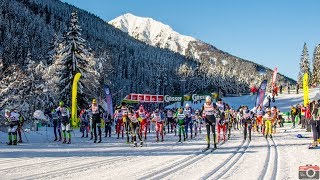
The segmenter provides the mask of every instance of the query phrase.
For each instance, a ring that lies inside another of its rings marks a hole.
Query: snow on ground
[[[266,139],[256,132],[253,133],[252,141],[243,142],[242,132],[237,130],[233,131],[230,140],[223,144],[219,144],[218,149],[213,152],[201,152],[206,143],[204,134],[180,144],[176,143],[178,137],[173,134],[167,134],[164,142],[156,143],[154,133],[150,134],[145,147],[134,148],[130,145],[124,143],[124,139],[116,139],[114,134],[109,138],[103,138],[103,143],[95,144],[87,138],[80,138],[80,133],[76,129],[72,135],[72,144],[61,144],[61,142],[53,142],[52,128],[41,128],[39,132],[32,132],[25,133],[29,141],[15,146],[8,146],[3,143],[8,139],[6,133],[0,133],[0,179],[275,179],[298,179],[298,168],[307,164],[320,165],[320,149],[308,150],[308,145],[311,141],[312,134],[298,126],[291,130],[291,124],[285,124],[284,128],[278,128],[273,141]],[[283,94],[278,96],[275,104],[284,110],[292,104],[301,103],[302,94]],[[250,95],[231,99],[240,104],[246,104],[247,100],[251,100]],[[297,138],[297,134],[302,134],[307,138]],[[317,89],[310,92],[311,96],[316,93]]]

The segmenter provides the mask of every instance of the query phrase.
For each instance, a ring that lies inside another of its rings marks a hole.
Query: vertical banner
[[[308,73],[305,73],[303,77],[303,85],[304,99],[304,105],[306,108],[308,101],[309,103],[309,99],[308,90],[309,92],[308,87]]]
[[[107,105],[107,109],[108,113],[112,116],[110,117],[113,117],[113,106],[112,99],[112,95],[108,86],[106,85],[104,89],[106,94],[106,95],[105,101]]]
[[[262,82],[258,91],[256,100],[255,107],[256,107],[263,104],[263,102],[266,90],[267,84],[267,80],[266,80],[262,81]]]
[[[275,67],[272,79],[272,90],[274,88],[276,80],[277,73],[278,71],[277,67]]]
[[[71,120],[71,124],[74,128],[75,127],[78,125],[77,110],[77,94],[78,86],[78,82],[81,76],[80,72],[79,74],[78,72],[74,77],[72,88],[72,107]]]

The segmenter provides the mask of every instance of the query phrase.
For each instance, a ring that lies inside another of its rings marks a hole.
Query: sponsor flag
[[[309,96],[308,92],[309,94],[308,90],[309,92],[308,85],[308,73],[305,73],[303,77],[303,85],[304,99],[304,106],[306,107],[309,101]]]
[[[110,117],[113,117],[113,106],[112,99],[112,95],[108,86],[107,84],[104,89],[106,96],[105,100],[107,107],[107,109],[108,113],[112,116]]]
[[[77,110],[77,94],[78,86],[78,82],[81,76],[80,72],[79,74],[78,72],[74,77],[72,88],[72,103],[71,120],[71,124],[74,128],[75,127],[78,125]]]
[[[262,82],[258,91],[256,100],[255,107],[260,106],[258,105],[262,105],[264,98],[266,90],[267,84],[267,80],[266,80],[262,81]]]

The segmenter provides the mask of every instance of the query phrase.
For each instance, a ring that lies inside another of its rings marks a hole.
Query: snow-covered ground
[[[299,127],[291,130],[291,124],[285,124],[284,128],[278,128],[273,141],[266,139],[254,131],[252,141],[242,141],[242,135],[240,131],[233,131],[230,140],[223,144],[219,144],[218,149],[213,152],[200,152],[206,145],[204,133],[191,140],[181,144],[177,144],[178,137],[171,134],[167,134],[164,142],[155,143],[154,133],[151,133],[145,147],[134,148],[130,145],[124,143],[124,139],[117,140],[114,134],[109,138],[103,138],[103,143],[95,144],[87,138],[80,138],[80,133],[76,129],[72,139],[72,144],[61,144],[61,142],[52,142],[53,137],[52,128],[43,128],[37,133],[33,132],[25,133],[29,141],[15,146],[8,146],[4,144],[7,138],[6,133],[0,133],[0,168],[0,179],[275,179],[298,179],[298,168],[307,164],[320,165],[320,149],[309,150],[308,145],[311,141],[312,134]],[[301,103],[302,94],[295,94],[287,95],[281,94],[274,103],[285,111],[291,104]],[[238,104],[247,104],[246,99],[252,99],[245,96],[241,98],[235,98]],[[310,92],[310,97],[318,91],[317,89]],[[305,138],[297,138],[297,134],[302,134]]]

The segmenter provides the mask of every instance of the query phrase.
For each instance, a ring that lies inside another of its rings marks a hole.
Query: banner
[[[180,96],[173,96],[165,95],[164,97],[164,101],[167,102],[182,102],[184,97]]]
[[[309,92],[308,85],[308,73],[305,73],[303,77],[303,85],[304,99],[304,106],[306,107],[309,101],[309,96],[308,92],[309,94],[308,90]]]
[[[150,102],[148,103],[160,103],[164,102],[164,96],[162,95],[158,95],[142,94],[132,94],[134,93],[127,95],[124,100],[136,102],[146,103]]]
[[[267,84],[267,80],[266,80],[262,81],[262,82],[258,91],[256,100],[255,107],[259,106],[260,105],[262,106],[266,90]]]
[[[79,74],[78,72],[74,77],[72,88],[72,107],[71,120],[71,124],[74,128],[75,127],[78,125],[77,110],[77,94],[78,86],[78,82],[81,76],[80,72]]]
[[[107,111],[111,116],[112,118],[114,113],[113,110],[112,95],[108,86],[107,84],[104,89],[106,96],[105,100],[107,107],[106,111],[107,109]]]
[[[275,67],[272,79],[272,90],[274,88],[276,80],[277,73],[278,71],[277,67]]]
[[[207,96],[211,96],[210,97],[213,95],[207,94],[203,94],[201,95],[197,94],[193,94],[192,96],[192,100],[195,101],[205,100]],[[211,97],[215,99],[217,98],[213,97]]]

